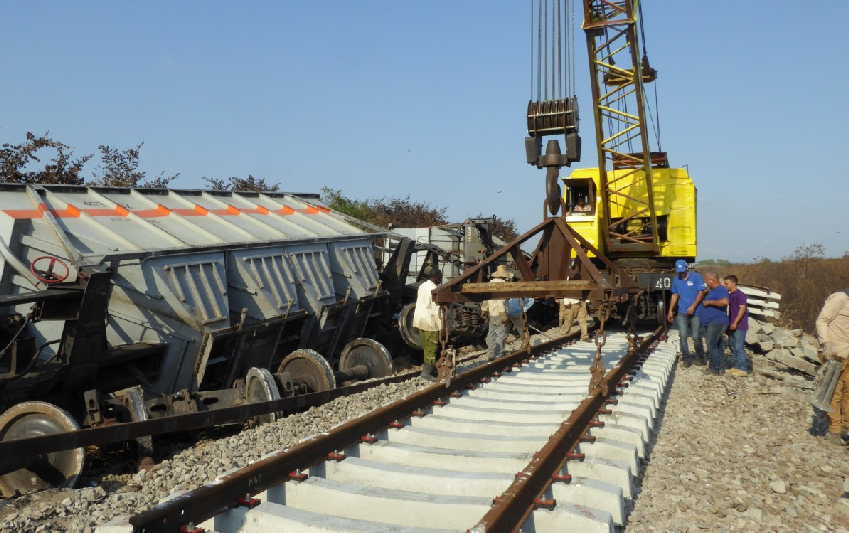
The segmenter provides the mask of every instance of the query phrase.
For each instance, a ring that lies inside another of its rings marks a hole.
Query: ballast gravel
[[[151,471],[125,475],[110,475],[101,479],[98,486],[64,490],[49,490],[0,502],[0,531],[22,533],[30,532],[41,533],[64,531],[92,533],[95,526],[121,516],[134,514],[150,507],[174,494],[196,488],[229,471],[249,465],[268,453],[287,448],[310,436],[327,431],[337,425],[406,396],[430,384],[417,377],[407,382],[383,385],[349,396],[338,398],[328,403],[282,419],[215,440],[204,440],[173,455],[160,463]],[[538,344],[566,333],[558,328],[532,337],[532,344]],[[474,366],[485,360],[485,352],[464,350],[462,356],[477,356],[464,363],[465,367]],[[519,349],[519,342],[511,337],[508,349]]]
[[[159,463],[155,469],[113,480],[100,486],[73,490],[47,491],[17,498],[0,511],[3,531],[28,532],[91,531],[95,525],[106,522],[118,516],[132,514],[147,508],[166,498],[171,494],[196,488],[231,470],[248,465],[268,453],[289,447],[308,437],[328,430],[345,421],[408,395],[426,384],[422,379],[416,378],[410,381],[379,386],[354,395],[338,398],[324,405],[220,439],[203,441],[191,448],[186,449]]]
[[[744,378],[707,376],[702,367],[678,368],[667,399],[659,433],[643,475],[641,487],[625,533],[665,532],[849,532],[849,447],[809,434],[811,416],[810,391],[788,386],[758,373],[777,371],[768,360],[755,355],[755,377]]]

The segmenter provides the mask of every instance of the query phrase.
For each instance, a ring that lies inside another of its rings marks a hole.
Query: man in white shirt
[[[832,410],[829,414],[830,422],[829,432],[840,437],[849,445],[849,289],[833,293],[826,300],[816,321],[816,329],[819,340],[823,348],[820,357],[823,362],[832,359],[840,362],[843,366],[840,377],[832,396]]]
[[[488,355],[487,357],[489,361],[496,359],[502,355],[507,335],[507,327],[508,317],[505,299],[491,299],[483,302],[481,308],[483,313],[488,316],[489,322],[489,326],[486,340]],[[507,269],[505,265],[499,265],[491,276],[491,282],[505,282],[513,278],[512,274]]]
[[[442,280],[442,274],[438,269],[434,268],[426,272],[427,279],[418,287],[416,304],[413,317],[413,326],[419,330],[420,340],[424,353],[421,377],[426,380],[434,381],[434,370],[440,330],[442,325],[438,305],[433,301],[432,292]]]

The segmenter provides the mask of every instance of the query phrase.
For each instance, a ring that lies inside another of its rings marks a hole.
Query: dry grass
[[[782,322],[789,327],[800,328],[811,333],[815,331],[815,320],[826,297],[836,291],[849,288],[849,255],[841,258],[824,258],[816,257],[787,259],[780,261],[765,260],[755,263],[729,265],[716,268],[721,275],[734,274],[738,277],[741,285],[755,285],[764,286],[782,294],[781,306]]]

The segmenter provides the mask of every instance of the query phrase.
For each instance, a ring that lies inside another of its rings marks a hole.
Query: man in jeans
[[[704,279],[709,291],[704,297],[700,314],[701,323],[704,328],[710,360],[708,373],[718,376],[724,374],[725,367],[724,360],[724,349],[722,335],[729,325],[727,310],[729,302],[729,292],[720,282],[717,274],[713,272],[704,274]]]
[[[738,279],[735,275],[726,275],[724,279],[724,284],[729,293],[729,335],[732,341],[733,352],[735,357],[734,367],[729,370],[728,374],[738,377],[747,377],[752,371],[752,363],[744,348],[748,327],[747,296],[737,287]]]
[[[689,272],[686,260],[680,259],[675,262],[677,277],[673,280],[671,289],[672,295],[667,319],[670,323],[675,320],[679,332],[680,349],[683,367],[688,367],[694,362],[698,365],[705,365],[704,350],[702,340],[699,312],[706,288],[704,281],[698,272]],[[694,342],[696,356],[694,361],[689,353],[688,336],[692,336]],[[674,317],[677,310],[677,319]]]

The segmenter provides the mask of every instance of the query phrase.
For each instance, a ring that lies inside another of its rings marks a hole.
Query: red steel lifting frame
[[[535,227],[506,245],[477,265],[468,269],[456,280],[438,287],[435,291],[435,302],[442,304],[469,301],[478,301],[494,298],[523,297],[551,297],[580,296],[586,291],[595,292],[598,299],[608,296],[626,294],[638,288],[636,278],[618,268],[590,243],[566,223],[563,217],[556,216],[547,218]],[[489,283],[485,281],[490,266],[508,254],[512,256],[520,275],[520,281],[509,283]],[[529,261],[525,257],[520,246],[538,234],[541,238]],[[592,253],[603,268],[599,268],[587,253]]]

